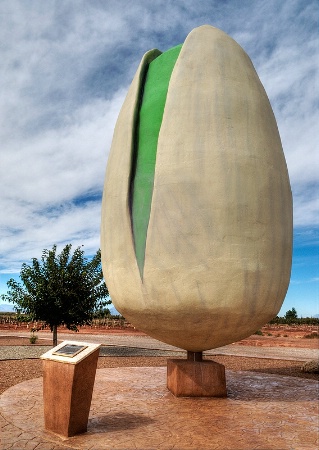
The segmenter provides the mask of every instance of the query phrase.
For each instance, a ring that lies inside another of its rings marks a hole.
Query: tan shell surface
[[[287,168],[275,119],[268,98],[249,58],[239,45],[221,30],[208,26],[202,26],[192,31],[185,41],[171,77],[158,143],[151,213],[147,237],[143,282],[140,277],[135,257],[128,205],[128,183],[130,168],[133,103],[138,95],[138,84],[134,79],[120,114],[115,130],[107,172],[103,201],[102,224],[102,254],[105,277],[114,304],[121,313],[137,327],[158,339],[191,351],[199,351],[227,344],[247,336],[277,314],[283,302],[290,279],[292,230],[292,200]]]

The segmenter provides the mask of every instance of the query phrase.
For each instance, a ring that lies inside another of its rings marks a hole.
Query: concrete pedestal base
[[[227,397],[225,371],[225,367],[221,364],[217,363],[213,361],[205,360],[198,361],[194,360],[186,360],[172,359],[167,361],[167,387],[177,397]]]
[[[43,360],[43,367],[44,371],[43,382],[44,415],[45,421],[45,428],[50,431],[65,437],[70,437],[87,431],[87,426],[99,352],[99,348],[77,364],[69,364],[62,362],[50,360]]]

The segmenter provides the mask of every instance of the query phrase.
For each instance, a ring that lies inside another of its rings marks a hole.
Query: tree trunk
[[[53,334],[53,347],[57,346],[57,325],[53,325],[53,330],[52,328]]]

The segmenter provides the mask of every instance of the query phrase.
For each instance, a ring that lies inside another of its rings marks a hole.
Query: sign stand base
[[[44,409],[45,429],[64,437],[70,437],[87,431],[87,425],[93,390],[100,345],[77,343],[72,342],[67,346],[65,342],[54,349],[41,356],[43,360],[43,391]],[[75,344],[79,344],[85,348],[74,356],[61,356],[63,348],[70,349]]]

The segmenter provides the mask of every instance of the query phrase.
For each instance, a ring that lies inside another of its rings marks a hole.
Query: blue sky
[[[317,0],[133,0],[45,0],[1,0],[0,5],[0,59],[2,90],[0,98],[1,129],[0,204],[0,293],[5,293],[7,279],[18,276],[22,262],[29,262],[32,257],[40,257],[44,248],[51,248],[56,243],[60,249],[66,244],[83,245],[87,255],[93,254],[99,247],[100,209],[104,175],[115,122],[129,85],[143,54],[152,47],[163,51],[182,42],[193,28],[203,24],[209,24],[220,28],[236,40],[250,56],[270,99],[277,120],[289,171],[294,201],[294,252],[291,282],[280,315],[295,306],[300,317],[319,314],[318,295],[318,176],[319,170],[318,135],[318,25],[319,9]]]

